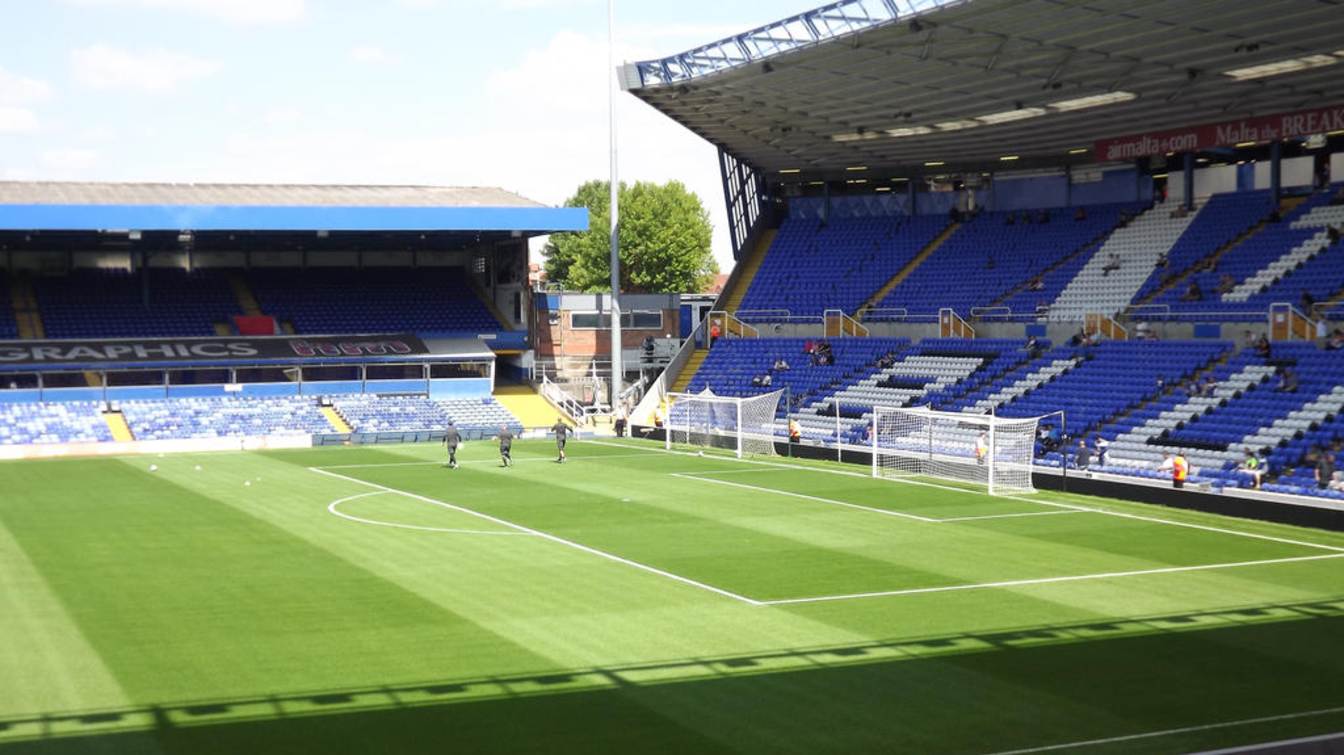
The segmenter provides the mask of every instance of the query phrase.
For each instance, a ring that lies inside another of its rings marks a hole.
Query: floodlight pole
[[[608,0],[608,55],[609,97],[610,181],[610,259],[611,281],[610,308],[612,374],[611,379],[611,410],[616,413],[622,386],[623,373],[622,358],[621,312],[619,301],[620,283],[618,196],[619,192],[616,116],[616,89],[618,85],[615,59],[614,38],[614,0]]]

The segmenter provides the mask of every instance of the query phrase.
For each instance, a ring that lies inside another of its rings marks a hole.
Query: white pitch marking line
[[[1114,511],[1086,506],[1049,501],[1038,498],[1028,498],[1017,496],[1001,496],[1006,499],[1023,501],[1039,505],[1092,513],[1231,535],[1344,553],[1344,547],[1333,546],[1206,525],[1175,521],[1142,515]],[[715,455],[713,459],[753,465],[872,479],[871,475],[853,472],[783,464]],[[912,480],[891,479],[892,482],[932,487],[975,495],[987,495],[982,492]],[[651,450],[645,454],[669,453],[694,457],[698,454],[677,451]],[[594,444],[626,448],[631,446],[599,441],[587,441]]]
[[[760,601],[763,605],[785,605],[880,597],[1011,587],[1161,574],[1225,569],[1254,566],[1344,558],[1344,553],[1337,553],[1262,560],[1140,570],[1005,581],[873,592],[853,594],[770,600]]]
[[[1059,510],[1055,511],[1030,512],[975,516],[941,518],[936,520],[941,523],[999,519],[1025,517],[1074,514],[1081,513],[1092,513],[1079,510]]]
[[[1283,752],[1300,745],[1334,741],[1344,739],[1344,732],[1336,732],[1327,734],[1289,739],[1237,747],[1227,748],[1200,753],[1200,755],[1232,755],[1236,753],[1261,752]]]
[[[348,520],[366,524],[412,530],[447,533],[495,536],[526,536],[527,533],[511,531],[486,531],[465,529],[430,527],[368,519],[352,515],[339,511],[337,507],[344,503],[373,496],[384,495],[389,491],[374,491],[342,498],[332,502],[328,505],[327,510],[336,516]]]
[[[328,470],[415,466],[427,466],[431,465],[446,466],[447,461],[417,461],[335,465],[317,467],[313,469],[324,469]],[[648,456],[641,452],[640,454],[618,454],[589,457],[569,457],[565,463],[572,463],[578,461],[596,461],[617,458],[634,458]],[[459,460],[460,465],[471,464],[498,465],[498,460],[494,459]],[[514,459],[514,462],[547,462],[554,463],[556,459],[548,457],[526,457]]]
[[[1319,716],[1335,714],[1344,712],[1344,706],[1293,713],[1260,717],[1162,730],[1114,737],[1080,741],[1029,748],[1000,751],[991,755],[1018,755],[1081,747],[1085,747],[1204,731]]]
[[[625,558],[554,535],[464,507],[375,483],[313,467],[307,467],[312,472],[412,498],[461,512],[594,555],[684,584],[727,597],[754,606],[760,606],[762,602],[682,576]]]
[[[929,523],[940,523],[998,519],[1007,518],[1084,513],[1080,511],[1068,511],[1054,510],[1050,511],[944,518],[933,518],[858,504],[819,497],[782,490],[713,479],[707,476],[727,473],[753,470],[729,470],[724,472],[709,472],[667,473],[671,476],[765,492],[867,511],[884,515],[906,518]]]
[[[687,474],[674,473],[669,476],[701,482],[728,486],[773,494],[866,511],[883,515],[904,518],[931,523],[941,521],[936,519],[900,512],[830,499],[782,490],[732,482]]]

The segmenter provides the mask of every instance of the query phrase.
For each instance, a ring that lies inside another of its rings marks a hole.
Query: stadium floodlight
[[[969,119],[962,119],[950,121],[935,123],[936,128],[942,131],[954,131],[974,128],[983,125],[980,121]]]
[[[882,132],[866,131],[860,131],[856,132],[850,132],[835,134],[830,137],[833,141],[842,143],[877,139],[883,136]]]
[[[1047,113],[1046,109],[1038,107],[1025,107],[1017,109],[988,114],[976,117],[977,120],[986,125],[993,125],[1018,121],[1041,116]]]
[[[676,446],[689,446],[719,448],[733,451],[738,458],[748,454],[759,455],[775,455],[775,421],[782,390],[752,397],[719,396],[708,389],[700,393],[668,393],[669,406],[665,430],[665,448],[670,451]]]
[[[1048,107],[1060,112],[1068,112],[1135,100],[1139,96],[1132,92],[1118,90],[1110,92],[1049,103]]]
[[[1239,81],[1256,79],[1296,72],[1331,65],[1340,61],[1341,57],[1336,57],[1336,55],[1318,54],[1282,60],[1263,64],[1224,71],[1223,75]]]
[[[871,432],[872,473],[874,477],[895,479],[921,477],[931,477],[987,486],[990,495],[1035,493],[1031,472],[1038,418],[1012,419],[980,414],[935,411],[925,408],[874,407]]]
[[[889,129],[885,131],[887,136],[896,138],[912,136],[925,135],[933,133],[933,129],[926,126],[917,126],[915,127],[906,127]]]

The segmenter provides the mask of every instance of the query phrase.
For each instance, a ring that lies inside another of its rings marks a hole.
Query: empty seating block
[[[924,262],[884,298],[880,306],[886,308],[904,307],[914,314],[933,314],[943,307],[950,307],[967,316],[973,307],[988,306],[1027,284],[1032,278],[1103,237],[1119,223],[1122,211],[1137,211],[1137,206],[1126,204],[1089,206],[1083,219],[1075,219],[1074,209],[1059,209],[1043,213],[1048,222],[1042,222],[1042,212],[987,212],[968,220]],[[1048,302],[1056,296],[1066,281],[1051,275],[1043,290],[1031,292],[1028,301]],[[1034,310],[1034,302],[1022,309]]]
[[[787,309],[794,315],[820,315],[825,309],[839,309],[852,313],[878,291],[945,228],[948,222],[944,217],[919,216],[910,218],[835,219],[823,226],[814,220],[789,219],[782,225],[742,301],[740,311]]]
[[[335,398],[332,403],[357,433],[442,431],[450,420],[464,433],[469,432],[477,437],[492,434],[503,424],[519,434],[522,430],[522,423],[493,398],[438,400],[413,396],[381,396],[364,395]]]
[[[100,405],[95,402],[45,402],[41,403],[0,403],[0,445],[20,445],[89,442],[108,442],[113,440],[110,430],[100,414]]]
[[[473,291],[463,270],[459,268],[367,268],[359,269],[310,268],[306,269],[255,269],[248,275],[252,289],[263,311],[279,320],[292,322],[297,332],[307,334],[438,332],[484,333],[501,330],[501,326]]]
[[[133,401],[123,402],[120,407],[137,440],[159,440],[300,435],[331,432],[330,426],[311,397],[273,398],[204,397],[197,398]]]
[[[227,322],[238,310],[238,304],[226,278],[216,272],[187,272],[182,270],[154,268],[149,271],[149,302],[145,303],[140,274],[121,270],[77,270],[58,277],[34,276],[33,283],[47,337],[54,338],[176,337],[213,336],[215,322]]]

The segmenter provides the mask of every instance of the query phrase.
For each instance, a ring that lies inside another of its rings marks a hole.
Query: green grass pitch
[[[569,463],[555,464],[553,441],[524,441],[506,470],[489,442],[467,444],[460,470],[444,469],[442,448],[413,446],[0,463],[0,753],[517,752],[1176,752],[1344,731],[1344,535],[1062,494],[997,499],[951,486],[872,480],[859,466],[673,453],[644,442],[571,442]]]

